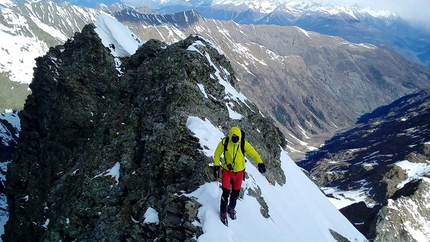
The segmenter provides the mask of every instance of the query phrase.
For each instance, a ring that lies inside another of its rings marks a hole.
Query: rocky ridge
[[[87,25],[81,33],[77,33],[63,45],[51,48],[45,56],[38,58],[33,81],[30,85],[32,93],[27,99],[24,109],[20,114],[22,129],[16,157],[8,167],[7,180],[7,193],[10,212],[10,218],[5,227],[4,241],[68,241],[79,240],[130,241],[141,240],[192,241],[203,231],[191,222],[197,220],[197,210],[200,205],[195,199],[178,195],[195,190],[199,185],[211,180],[208,164],[213,162],[200,151],[202,147],[185,125],[188,116],[206,117],[226,132],[231,125],[238,125],[244,128],[254,146],[268,165],[274,168],[269,178],[282,185],[286,180],[279,166],[279,145],[285,146],[281,133],[265,118],[258,112],[258,108],[248,100],[243,103],[225,94],[224,87],[215,79],[219,75],[234,87],[238,86],[232,67],[225,57],[206,40],[198,36],[191,36],[177,43],[169,45],[158,40],[149,40],[130,57],[122,59],[121,74],[117,70],[114,58],[94,31],[94,25]],[[160,224],[143,223],[143,215],[149,206],[159,211]],[[239,120],[230,119],[227,106],[245,116]],[[203,84],[209,98],[204,98],[198,84]],[[191,45],[196,51],[187,50]]]

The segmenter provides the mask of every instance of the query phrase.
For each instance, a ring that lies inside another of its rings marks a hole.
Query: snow
[[[310,37],[308,31],[305,30],[301,28],[296,26],[297,29],[299,30],[308,37]]]
[[[20,129],[20,120],[17,112],[12,111],[14,110],[9,109],[5,109],[5,112],[0,114],[0,119],[4,119],[8,121],[13,127],[19,131]]]
[[[158,225],[159,223],[159,219],[158,212],[154,209],[150,207],[149,207],[145,213],[144,212],[144,216],[145,218],[144,223],[154,223]]]
[[[202,36],[198,35],[193,35],[194,37],[198,36],[198,38],[199,38],[210,44],[211,47],[217,50],[218,54],[220,55],[224,55],[223,51],[210,40]],[[205,46],[202,42],[198,41],[196,41],[196,44],[199,45]]]
[[[230,73],[228,71],[221,67],[221,69],[212,62],[211,56],[207,53],[203,53],[198,48],[202,46],[207,46],[200,41],[196,41],[186,49],[189,51],[194,51],[205,57],[213,68],[215,69],[215,77],[211,73],[211,78],[217,80],[220,84],[224,86],[226,95],[225,99],[230,100],[239,101],[244,104],[252,111],[253,111],[246,103],[247,98],[241,93],[236,90],[224,77],[230,76]],[[239,120],[244,116],[231,109],[235,106],[232,102],[228,102],[226,105],[231,119]],[[210,41],[203,37],[199,36],[197,37],[206,41],[210,46],[215,48],[214,44]],[[200,89],[206,97],[206,93],[204,91],[204,87],[202,84],[198,84]],[[218,54],[223,55],[223,54],[217,47]]]
[[[65,10],[60,6],[52,2],[48,3],[49,7],[43,10],[45,14],[41,14],[40,10],[37,5],[31,4],[32,0],[25,3],[25,10],[15,6],[17,1],[0,0],[0,10],[3,22],[0,26],[0,72],[4,72],[8,74],[10,80],[22,83],[31,83],[33,76],[33,69],[36,63],[35,58],[42,56],[50,49],[42,38],[49,39],[48,35],[57,41],[65,41],[67,37],[58,26],[56,28],[53,20],[60,16],[63,20],[62,23],[68,28],[77,29],[82,24],[72,20],[72,15],[87,23],[94,22],[97,10],[89,10],[78,7],[73,7],[73,13],[71,14],[69,9]],[[47,33],[40,38],[30,33],[32,31],[38,31],[34,28]]]
[[[53,37],[62,41],[66,41],[68,37],[58,29],[56,29],[46,24],[45,24],[36,17],[34,16],[30,16],[30,18],[39,28],[45,32],[50,34]]]
[[[256,167],[248,162],[246,170],[250,177],[244,181],[242,188],[246,190],[260,188],[263,197],[269,208],[269,218],[264,218],[260,212],[261,206],[254,197],[250,196],[246,191],[244,197],[239,200],[236,208],[238,219],[230,222],[228,228],[219,221],[219,204],[222,191],[219,187],[218,182],[211,182],[203,185],[195,191],[187,196],[195,197],[202,205],[198,213],[199,221],[194,222],[202,227],[204,234],[197,238],[200,242],[211,241],[292,241],[298,242],[303,241],[335,241],[328,229],[332,229],[352,241],[367,241],[339,211],[334,207],[313,182],[309,180],[303,172],[280,147],[281,167],[287,178],[287,182],[282,187],[278,184],[273,185],[269,184],[265,177],[259,173]],[[203,120],[197,117],[189,117],[186,124],[199,140],[206,156],[212,157],[218,143],[225,135],[207,119]]]
[[[125,57],[130,56],[136,52],[136,51],[144,42],[139,39],[136,35],[110,15],[103,13],[99,15],[99,16],[95,22],[96,29],[95,30],[96,32],[102,40],[103,45],[111,49],[112,55],[116,57]],[[114,47],[111,47],[113,43]]]
[[[105,171],[100,174],[96,175],[94,178],[100,177],[103,176],[109,176],[115,179],[116,185],[119,183],[120,171],[120,164],[118,161],[112,168]]]
[[[42,226],[43,228],[47,229],[50,222],[50,221],[49,217]]]
[[[194,135],[200,139],[200,143],[206,156],[210,157],[214,154],[216,146],[214,148],[213,145],[215,142],[216,144],[223,139],[226,136],[222,132],[220,128],[215,127],[208,119],[203,120],[197,117],[191,116],[187,119],[186,125],[194,134]]]
[[[401,188],[407,183],[415,179],[418,179],[422,177],[426,174],[430,174],[430,161],[426,161],[426,163],[415,163],[409,162],[408,160],[405,160],[397,162],[394,164],[400,167],[407,172],[407,179],[397,185],[399,189]]]
[[[340,209],[348,206],[355,203],[361,202],[365,202],[368,207],[373,207],[374,204],[370,204],[370,203],[366,201],[367,196],[365,191],[364,190],[364,189],[345,191],[330,187],[322,187],[321,189],[326,195],[330,195],[334,198],[328,198],[331,203],[338,209]]]
[[[230,102],[230,103],[227,104],[227,108],[228,110],[229,116],[231,119],[238,120],[242,119],[243,116],[232,109],[231,106],[234,106],[234,104]]]
[[[207,97],[208,99],[208,96],[204,88],[204,85],[202,84],[197,84],[200,90],[206,99]]]

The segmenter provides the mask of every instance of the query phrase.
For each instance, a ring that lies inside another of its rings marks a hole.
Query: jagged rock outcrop
[[[400,242],[421,241],[430,241],[430,223],[428,218],[430,218],[430,209],[428,205],[430,202],[430,178],[424,178],[409,183],[402,189],[398,191],[378,213],[375,220],[376,228],[376,237],[374,241],[396,241]]]
[[[130,57],[122,59],[121,75],[116,68],[114,58],[102,44],[92,25],[88,25],[62,46],[52,47],[45,56],[38,58],[33,81],[30,86],[32,90],[20,115],[22,128],[17,154],[7,171],[7,193],[11,216],[5,227],[4,241],[192,241],[202,233],[202,229],[191,222],[198,220],[197,211],[200,205],[195,199],[179,195],[194,190],[200,185],[212,179],[208,164],[213,162],[201,152],[200,144],[186,126],[188,116],[206,117],[226,132],[232,124],[241,126],[268,166],[279,172],[268,175],[279,184],[285,184],[285,179],[279,166],[279,144],[283,145],[279,130],[260,114],[256,106],[249,101],[245,104],[227,95],[223,87],[217,80],[218,75],[237,88],[237,82],[230,62],[204,39],[197,36],[191,36],[180,42],[170,45],[154,40],[149,40]],[[145,213],[150,207],[158,211],[159,223],[145,223]],[[243,119],[235,120],[229,118],[227,106],[243,115]],[[203,84],[209,98],[205,98],[197,84]],[[191,46],[198,51],[187,50]]]

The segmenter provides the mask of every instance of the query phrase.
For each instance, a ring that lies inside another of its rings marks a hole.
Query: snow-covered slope
[[[62,43],[75,32],[80,31],[85,24],[94,22],[99,13],[97,10],[76,6],[68,3],[57,4],[53,2],[44,1],[36,2],[24,2],[15,4],[8,0],[3,0],[0,3],[0,10],[2,17],[0,21],[0,72],[8,72],[10,80],[25,83],[30,83],[33,76],[33,68],[35,65],[35,58],[46,53],[50,46],[56,45]]]
[[[106,14],[101,14],[95,23],[96,29],[97,34],[101,37],[103,45],[110,48],[113,56],[118,57],[123,57],[132,55],[143,42],[127,28],[112,17]]]
[[[368,241],[352,225],[327,199],[316,186],[289,157],[286,152],[281,149],[281,166],[287,178],[286,184],[282,185],[277,184],[273,185],[269,184],[265,177],[258,172],[257,168],[249,162],[246,170],[249,176],[241,187],[246,191],[244,197],[238,201],[237,212],[238,219],[230,222],[227,228],[219,220],[219,204],[222,191],[217,182],[205,184],[189,196],[197,197],[199,202],[203,204],[199,211],[199,216],[204,233],[197,241],[293,241],[297,242],[322,241],[336,241],[330,231],[334,231],[351,241]],[[202,147],[208,147],[205,154],[213,154],[218,142],[223,136],[222,132],[209,121],[194,117],[190,117],[187,122],[187,126],[200,140]],[[247,192],[249,187],[261,191],[263,197],[267,204],[270,217],[265,219],[260,212],[261,205]]]

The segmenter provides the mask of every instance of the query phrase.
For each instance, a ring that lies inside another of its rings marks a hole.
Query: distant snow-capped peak
[[[291,13],[302,14],[305,12],[318,12],[330,15],[347,14],[354,18],[358,18],[357,14],[358,15],[368,14],[375,17],[397,17],[398,15],[394,13],[387,10],[377,10],[368,8],[363,8],[356,4],[352,5],[342,4],[318,3],[314,2],[290,1],[286,2],[280,3],[279,2],[278,9],[282,9]],[[265,0],[268,1],[274,1],[272,0]]]
[[[256,10],[263,13],[269,13],[274,11],[281,3],[273,0],[214,0],[211,5],[232,5],[237,6],[244,5],[253,10]]]
[[[159,9],[168,6],[174,6],[176,5],[192,7],[213,6],[221,7],[224,6],[245,6],[250,9],[259,12],[267,14],[277,11],[282,11],[291,13],[295,15],[300,15],[306,12],[319,12],[330,15],[345,14],[349,15],[355,19],[359,15],[367,14],[376,17],[394,17],[399,16],[392,12],[384,10],[378,10],[360,7],[359,5],[336,4],[312,2],[277,0],[151,0],[144,3],[146,5],[155,9]],[[142,2],[138,0],[124,0],[124,2],[133,6],[141,6]],[[6,0],[0,0],[1,1],[8,1]]]

